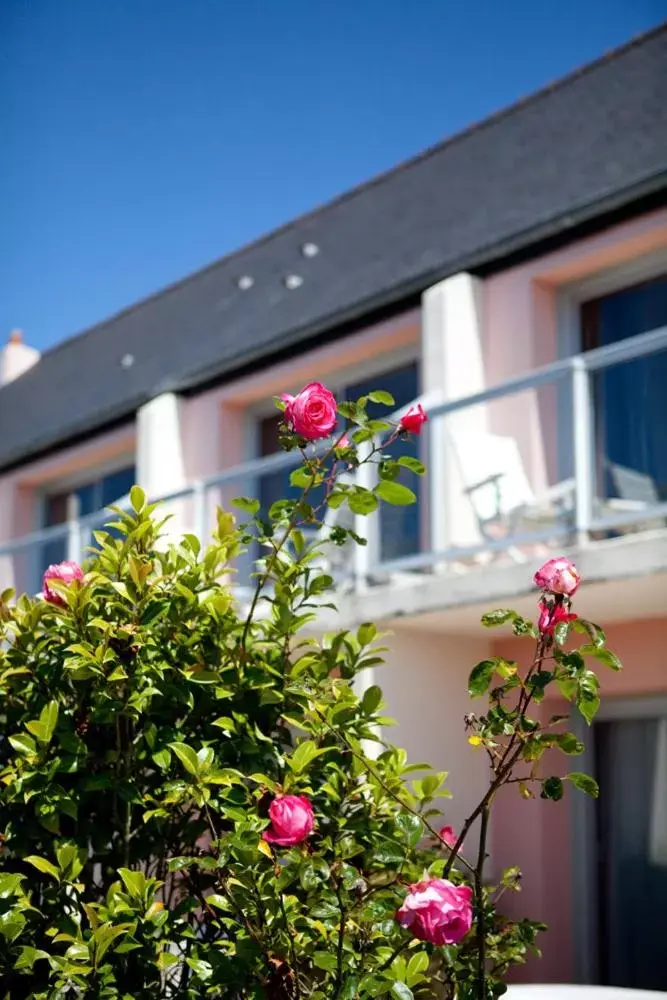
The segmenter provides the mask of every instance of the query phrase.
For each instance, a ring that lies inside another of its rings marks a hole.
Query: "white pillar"
[[[423,392],[440,393],[443,400],[453,400],[476,393],[485,387],[483,348],[482,281],[466,272],[448,278],[426,290],[422,297],[422,330]],[[478,543],[479,535],[470,501],[463,493],[463,482],[457,456],[457,436],[471,430],[486,430],[486,406],[477,406],[433,421],[430,430],[431,449],[429,475],[431,486],[431,548],[438,550]]]
[[[183,440],[183,400],[174,393],[162,393],[140,408],[137,414],[137,481],[151,500],[182,488],[187,484]],[[192,525],[188,523],[191,503],[181,501],[165,504],[164,513],[172,516],[165,528],[171,538],[176,537],[185,531],[192,530]]]

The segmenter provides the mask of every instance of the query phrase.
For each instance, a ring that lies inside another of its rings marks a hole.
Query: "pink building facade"
[[[470,667],[490,655],[525,659],[524,644],[478,625],[483,610],[510,605],[530,617],[535,613],[534,569],[548,556],[565,552],[575,560],[585,580],[575,610],[602,625],[626,670],[602,673],[603,711],[584,737],[588,748],[584,764],[599,780],[603,794],[596,804],[568,793],[563,804],[522,799],[510,789],[499,801],[492,823],[490,865],[494,873],[517,863],[524,872],[523,891],[504,900],[509,910],[548,922],[541,961],[528,964],[518,978],[534,982],[585,982],[667,989],[667,975],[655,957],[659,935],[667,936],[661,892],[667,877],[667,258],[667,213],[664,184],[660,196],[628,195],[623,213],[611,213],[606,202],[577,225],[569,213],[547,240],[541,229],[518,251],[510,248],[428,278],[379,309],[363,308],[287,350],[285,336],[269,353],[189,379],[163,378],[119,407],[50,438],[51,427],[0,462],[0,587],[36,592],[45,564],[68,556],[79,559],[105,505],[122,500],[135,480],[173,514],[169,533],[209,531],[215,506],[241,494],[256,494],[267,505],[287,487],[290,458],[278,457],[273,396],[320,379],[344,398],[387,387],[400,408],[420,399],[429,411],[429,425],[413,450],[429,464],[416,507],[360,519],[356,528],[370,540],[339,569],[338,614],[322,611],[318,631],[374,620],[389,633],[387,662],[366,681],[380,683],[398,727],[388,735],[417,758],[449,772],[453,800],[444,804],[446,821],[460,826],[489,782],[485,759],[467,744],[463,716],[476,708],[466,693]],[[10,421],[22,398],[27,408],[41,372],[57,371],[58,358],[37,355],[14,334],[0,356],[0,437],[21,437]],[[160,297],[108,323],[126,325],[130,346],[116,361],[129,381],[141,375],[144,340],[166,320]],[[327,262],[327,212],[347,210],[343,201],[322,211],[320,246],[295,235],[307,284]],[[285,280],[266,300],[298,326],[298,282]],[[246,250],[233,271],[239,310],[255,292]],[[219,310],[222,337],[226,313],[210,290],[212,271],[191,279]],[[61,348],[96,361],[86,336]],[[379,246],[364,275],[369,286],[388,248]],[[317,299],[344,295],[343,280],[323,285]],[[627,931],[638,909],[647,916],[641,934]],[[186,284],[184,330],[197,295]],[[239,565],[239,599],[248,565]],[[542,705],[547,714],[563,711],[557,703]],[[164,292],[167,305],[182,291]],[[479,142],[476,131],[460,141]]]

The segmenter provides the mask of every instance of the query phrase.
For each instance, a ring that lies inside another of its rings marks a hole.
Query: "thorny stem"
[[[340,912],[340,917],[337,948],[337,958],[336,977],[333,998],[335,1000],[338,996],[342,985],[345,931],[347,914],[343,902],[340,885],[337,881],[335,884],[335,890]]]
[[[443,878],[447,878],[462,845],[471,827],[489,806],[498,789],[505,783],[520,755],[522,747],[514,748],[518,737],[518,724],[514,730],[502,755],[495,769],[495,777],[481,801],[466,820],[448,859],[443,872]],[[532,693],[527,685],[534,671],[539,668],[543,660],[546,647],[546,640],[542,636],[538,640],[535,656],[524,681],[517,706],[518,712],[518,720],[524,714],[532,698]]]
[[[490,806],[490,801],[484,808],[481,815],[479,846],[479,850],[474,878],[477,915],[477,959],[478,963],[477,976],[479,1000],[484,1000],[486,993],[486,977],[485,968],[486,960],[485,917],[483,891],[483,874],[486,855],[486,844]]]
[[[289,944],[289,949],[291,966],[294,977],[296,1000],[301,1000],[301,990],[299,977],[296,950],[293,935],[289,923],[284,903],[283,893],[279,891],[279,903],[284,922]]]

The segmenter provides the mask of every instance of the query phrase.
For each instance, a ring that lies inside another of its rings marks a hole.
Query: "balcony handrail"
[[[578,372],[590,373],[618,364],[650,355],[667,348],[667,327],[661,327],[617,343],[597,348],[556,361],[529,372],[460,398],[444,401],[439,394],[425,394],[390,414],[388,420],[396,424],[409,407],[421,402],[432,420],[551,382]],[[187,484],[183,487],[151,498],[151,502],[167,503],[196,498],[217,487],[285,469],[295,468],[303,462],[300,451],[282,452],[249,460]],[[61,537],[67,538],[73,531],[88,530],[103,524],[110,516],[108,509],[102,509],[67,522],[34,531],[21,537],[0,543],[0,558]],[[327,451],[336,439],[331,438],[308,446],[308,454],[314,457]],[[410,557],[405,564],[422,564],[422,558],[430,554],[425,553],[417,557]],[[129,508],[129,498],[124,498],[118,505]],[[486,542],[480,548],[488,548],[490,543]],[[437,553],[430,553],[432,559]]]
[[[667,326],[647,332],[617,343],[596,348],[559,360],[466,396],[442,402],[428,408],[429,418],[433,419],[526,390],[536,388],[542,385],[570,375],[577,365],[581,365],[588,371],[596,371],[613,365],[647,356],[667,348]]]

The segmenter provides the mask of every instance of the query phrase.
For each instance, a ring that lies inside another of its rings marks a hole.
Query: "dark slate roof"
[[[342,324],[419,292],[429,284],[464,267],[476,269],[533,245],[546,236],[636,201],[641,195],[667,189],[667,24],[533,96],[119,314],[46,352],[34,368],[0,390],[0,470],[130,415],[141,404],[165,389],[188,390],[216,378],[227,378],[284,350],[343,329]],[[305,279],[299,288],[288,290],[282,280],[293,271]],[[304,259],[299,248],[310,240],[320,248],[319,255]],[[236,281],[246,273],[255,279],[252,288],[241,292]],[[136,359],[131,367],[122,367],[119,360],[128,353]]]

